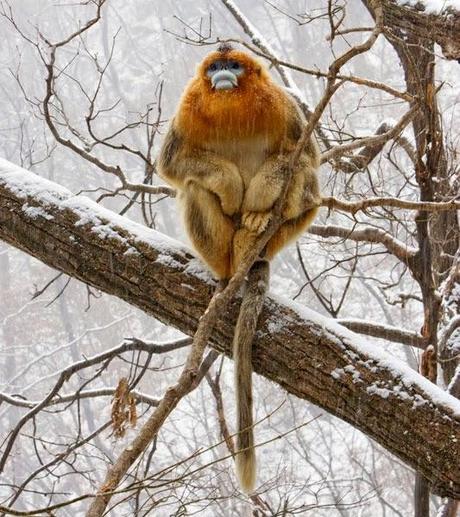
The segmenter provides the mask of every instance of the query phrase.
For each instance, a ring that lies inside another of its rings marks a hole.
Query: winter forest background
[[[446,209],[446,202],[458,201],[459,182],[460,50],[460,7],[430,3],[430,9],[401,7],[391,0],[272,1],[104,1],[84,1],[12,0],[0,3],[0,157],[93,200],[112,211],[180,241],[185,240],[174,199],[145,185],[165,185],[155,174],[155,158],[170,117],[197,63],[221,40],[244,41],[271,69],[272,75],[292,91],[305,113],[312,113],[327,90],[327,71],[336,58],[369,39],[377,22],[385,27],[374,43],[344,64],[334,81],[343,83],[324,108],[316,135],[324,155],[319,177],[327,200],[311,230],[274,260],[270,292],[301,304],[363,335],[371,350],[384,350],[458,396],[460,389],[455,373],[460,344],[460,268],[458,204]],[[183,368],[191,343],[172,325],[166,325],[123,300],[51,268],[28,253],[20,222],[1,210],[4,162],[0,162],[0,240],[0,266],[0,514],[14,507],[18,515],[86,515],[93,496],[104,483],[107,468],[131,442]],[[181,399],[111,499],[103,515],[220,516],[238,515],[397,516],[455,515],[456,502],[429,493],[429,484],[413,468],[353,426],[257,374],[254,379],[259,486],[251,499],[238,492],[231,458],[234,415],[232,360],[208,353],[200,385]],[[56,254],[54,219],[30,200],[21,206],[25,217],[49,227],[40,257]],[[341,382],[351,386],[361,374],[352,360],[349,366],[337,366],[332,395],[340,398]],[[391,388],[384,384],[367,391],[371,404],[392,400]],[[317,400],[331,408],[327,387],[319,384]],[[209,277],[196,261],[191,265],[201,282],[210,284]],[[451,465],[450,476],[459,495],[459,465]],[[111,228],[99,226],[99,238],[111,241]],[[391,414],[371,425],[391,429]],[[114,170],[118,166],[130,184],[122,185]],[[355,205],[369,198],[379,198],[372,207]],[[451,433],[459,435],[459,407]],[[433,398],[453,410],[435,390]],[[427,20],[428,30],[412,16]],[[94,17],[95,24],[80,31]],[[282,330],[272,322],[273,333]],[[11,237],[12,220],[17,236]],[[419,206],[420,200],[436,204]],[[452,45],[438,45],[443,38]],[[187,301],[186,289],[179,296]]]

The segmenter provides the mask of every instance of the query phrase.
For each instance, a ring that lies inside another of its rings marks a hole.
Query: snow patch
[[[43,208],[34,206],[31,206],[26,203],[22,206],[22,210],[29,218],[34,219],[43,218],[47,220],[52,220],[54,217],[46,212]]]
[[[211,273],[204,264],[199,258],[196,257],[189,260],[184,271],[189,274],[209,284],[214,283],[215,281]],[[194,254],[190,249],[189,254]]]
[[[341,368],[337,368],[332,371],[331,372],[331,376],[337,380],[340,380],[342,376],[346,375],[345,374],[344,370]]]
[[[363,382],[361,378],[361,373],[352,365],[348,365],[343,368],[344,372],[351,374],[354,383]]]
[[[55,205],[57,201],[65,199],[72,194],[68,189],[43,178],[16,165],[0,157],[0,182],[6,183],[9,188],[18,198],[25,199],[29,196],[36,197],[45,205]]]
[[[389,389],[385,388],[380,388],[374,385],[372,385],[365,389],[369,394],[373,395],[377,395],[382,398],[387,399],[389,396],[391,392]]]
[[[130,247],[122,254],[126,256],[131,256],[140,255],[138,251],[134,248],[132,247]]]
[[[270,319],[266,324],[269,334],[276,334],[282,331],[284,327],[284,325],[281,321],[281,319]]]
[[[123,230],[138,243],[145,243],[146,245],[154,247],[162,253],[168,254],[184,252],[184,257],[188,250],[178,242],[171,238],[152,229],[134,222],[103,207],[85,196],[75,196],[69,194],[70,197],[60,202],[59,208],[64,209],[70,209],[80,217],[76,224],[77,226],[89,224],[93,226],[93,231],[104,238],[112,237],[124,242],[127,240],[120,234],[119,230]]]
[[[360,383],[364,381],[361,378],[361,374],[357,368],[350,364],[342,368],[336,368],[331,371],[331,375],[334,379],[339,380],[344,378],[347,374],[351,374],[353,384],[354,383]]]
[[[371,395],[376,395],[382,398],[386,399],[392,396],[404,400],[413,402],[412,407],[413,409],[431,403],[426,399],[425,399],[418,394],[411,394],[407,393],[405,386],[403,384],[391,385],[389,384],[385,386],[384,384],[380,383],[380,387],[378,383],[377,383],[369,386],[365,390]]]

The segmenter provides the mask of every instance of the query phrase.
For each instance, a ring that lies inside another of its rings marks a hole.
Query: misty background
[[[148,147],[146,122],[159,124],[152,149],[154,157],[186,83],[203,57],[216,47],[199,39],[248,39],[221,1],[109,1],[98,24],[81,38],[77,38],[58,53],[57,105],[82,136],[86,130],[85,116],[101,70],[109,60],[97,99],[98,116],[93,126],[101,138],[131,123],[112,142],[145,151]],[[286,515],[345,516],[411,516],[413,471],[354,428],[314,406],[289,395],[265,379],[255,376],[256,442],[269,442],[258,449],[259,482],[264,499],[279,513],[286,503],[293,511]],[[47,394],[62,367],[118,345],[129,337],[158,342],[177,338],[181,334],[121,301],[71,279],[14,248],[0,242],[0,391],[37,402]],[[92,16],[94,6],[69,1],[13,0],[9,3],[21,33],[6,19],[0,16],[0,156],[101,203],[105,207],[186,243],[175,201],[161,196],[132,197],[130,193],[100,198],[104,193],[115,191],[119,181],[55,142],[37,105],[45,94],[45,67],[33,43],[41,38],[58,42]],[[424,321],[417,287],[402,264],[376,246],[305,235],[273,261],[271,290],[329,316],[326,306],[334,308],[337,318],[360,318],[418,332]],[[148,489],[141,502],[128,501],[108,514],[116,516],[137,514],[222,516],[243,514],[246,504],[237,487],[229,454],[221,438],[215,403],[209,384],[205,382],[185,398],[167,421],[139,468],[153,473],[172,467],[169,476],[185,476],[171,487]],[[110,419],[110,395],[82,398],[76,403],[51,407],[23,430],[0,482],[0,501],[9,501],[30,475],[77,440],[96,433],[95,437],[70,455],[67,461],[45,469],[28,483],[17,502],[22,509],[39,507],[94,490],[101,483],[107,466],[137,432],[130,428],[123,438],[115,438],[108,427],[97,433]],[[324,2],[238,0],[238,7],[281,58],[308,68],[325,70],[333,58],[363,38],[359,32],[327,42],[330,29],[326,19],[306,20],[301,13],[319,14]],[[331,139],[344,142],[348,134],[368,136],[384,121],[396,122],[408,106],[378,90],[364,89],[349,82],[334,97],[321,122]],[[380,194],[417,200],[417,192],[400,172],[411,165],[405,154],[388,145],[371,167],[372,173],[345,175],[325,164],[319,170],[324,193],[342,198]],[[133,378],[143,367],[147,370],[136,390],[158,399],[183,365],[186,350],[146,358],[142,353],[125,354],[102,371],[86,371],[67,382],[62,393],[72,393],[84,386],[95,390],[117,386],[120,377]],[[402,91],[405,87],[403,73],[395,53],[382,36],[371,50],[348,64],[346,72],[382,82]],[[459,90],[459,63],[438,60],[438,75],[445,82],[439,97],[451,144],[458,142]],[[134,183],[145,179],[144,160],[128,151],[95,146],[91,151],[109,164],[120,166]],[[290,70],[297,92],[309,106],[314,106],[323,92],[324,80]],[[371,222],[412,246],[412,214],[408,212],[395,219],[380,217]],[[217,361],[215,370],[222,369],[221,386],[226,419],[234,425],[233,375],[231,360]],[[382,348],[417,368],[418,354],[413,348],[370,337],[374,347]],[[346,1],[347,26],[372,26],[372,19],[359,1]],[[4,403],[0,407],[1,440],[24,413],[24,408]],[[321,209],[318,223],[354,225],[354,218]],[[64,516],[84,515],[86,501],[58,512]],[[137,408],[139,422],[152,407],[142,401]],[[155,175],[152,184],[164,184]],[[323,304],[314,290],[321,292]],[[433,498],[433,509],[440,503]]]

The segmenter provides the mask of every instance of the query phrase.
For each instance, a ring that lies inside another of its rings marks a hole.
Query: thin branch
[[[316,69],[312,69],[301,66],[279,58],[270,50],[259,45],[259,39],[253,36],[252,40],[254,45],[249,44],[243,40],[234,38],[230,38],[219,40],[231,43],[239,43],[258,56],[268,60],[278,71],[283,69],[283,67],[318,78],[330,79],[330,71],[326,72]],[[409,102],[414,102],[414,97],[407,92],[400,91],[393,88],[384,83],[365,78],[347,74],[336,74],[335,78],[344,82],[349,82],[370,88],[383,91],[396,98]],[[292,87],[292,81],[287,82],[283,81],[287,87]],[[249,35],[252,36],[251,32]]]
[[[59,395],[48,402],[47,406],[56,405],[71,402],[82,399],[110,396],[114,395],[116,391],[116,387],[110,387],[106,388],[79,391],[72,393]],[[0,392],[0,402],[4,402],[18,407],[29,408],[33,408],[38,405],[41,401],[32,401],[25,398]],[[158,405],[158,400],[146,394],[136,390],[132,390],[131,392],[137,401],[145,403],[152,406]]]
[[[69,139],[62,136],[58,128],[58,123],[52,113],[52,108],[57,109],[52,102],[53,98],[61,102],[55,90],[56,75],[55,71],[57,50],[63,47],[76,38],[80,37],[100,21],[102,14],[102,8],[107,0],[98,0],[93,2],[97,7],[95,16],[78,29],[62,40],[54,43],[50,42],[44,35],[38,32],[40,38],[47,47],[49,56],[45,57],[38,44],[30,39],[22,32],[14,18],[11,6],[7,11],[4,7],[0,13],[11,23],[17,32],[37,50],[46,70],[45,84],[46,86],[45,95],[41,103],[41,107],[46,124],[57,142],[105,172],[116,176],[125,190],[155,195],[163,194],[172,197],[176,196],[174,189],[166,186],[156,186],[145,184],[131,183],[118,165],[110,165],[86,150],[87,145],[81,147]],[[66,127],[82,141],[82,136],[66,121]],[[142,154],[126,147],[122,149],[141,156]],[[66,119],[63,107],[59,113]],[[15,76],[17,81],[20,82],[19,77]],[[95,101],[90,99],[90,104]],[[95,143],[103,143],[101,140]]]
[[[382,134],[369,137],[355,139],[353,142],[332,147],[332,148],[324,152],[321,157],[321,162],[323,163],[327,161],[335,159],[353,150],[366,146],[372,146],[384,144],[391,139],[396,138],[407,125],[416,115],[419,109],[419,105],[415,105],[408,111],[404,115],[397,124],[386,132]]]
[[[427,345],[427,341],[420,334],[395,327],[379,324],[379,323],[356,319],[348,319],[337,319],[338,323],[355,332],[366,335],[400,343],[418,348],[424,350]]]
[[[118,346],[98,355],[79,361],[61,370],[59,377],[55,384],[46,397],[32,408],[24,415],[20,419],[13,430],[9,433],[9,437],[3,451],[0,461],[0,472],[3,472],[5,465],[17,437],[20,431],[25,424],[45,407],[54,399],[65,382],[69,380],[72,375],[81,370],[105,361],[110,361],[118,354],[129,350],[142,349],[151,353],[161,353],[190,345],[190,338],[184,338],[172,343],[165,343],[164,345],[152,344],[142,344],[142,342],[131,341]]]
[[[429,212],[435,212],[455,210],[460,210],[460,201],[455,200],[443,202],[425,202],[411,201],[390,197],[383,197],[369,198],[359,201],[351,202],[342,200],[332,197],[323,197],[321,205],[331,210],[336,210],[348,213],[355,214],[360,211],[365,211],[371,208],[393,208],[407,210],[423,210]]]
[[[312,225],[307,231],[314,235],[318,235],[325,238],[332,237],[337,237],[357,242],[376,243],[381,244],[393,255],[406,264],[410,264],[416,255],[417,249],[406,245],[405,243],[395,238],[389,233],[382,229],[370,227],[366,227],[357,229],[331,225]]]

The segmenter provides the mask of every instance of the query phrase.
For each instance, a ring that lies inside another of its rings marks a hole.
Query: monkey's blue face
[[[244,73],[244,68],[238,61],[219,59],[210,64],[206,71],[206,74],[211,81],[212,87],[217,90],[230,90],[236,88],[238,85],[238,77]]]

